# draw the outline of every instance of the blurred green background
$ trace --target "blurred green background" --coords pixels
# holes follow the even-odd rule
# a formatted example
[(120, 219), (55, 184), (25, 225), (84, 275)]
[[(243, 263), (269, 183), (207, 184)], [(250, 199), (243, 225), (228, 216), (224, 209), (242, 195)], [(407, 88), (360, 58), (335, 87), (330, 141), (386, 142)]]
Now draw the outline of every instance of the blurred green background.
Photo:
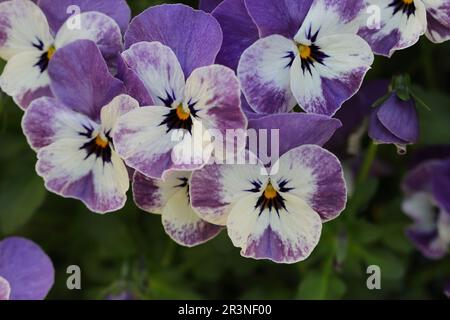
[[(450, 43), (433, 45), (424, 37), (413, 47), (396, 53), (392, 59), (378, 57), (366, 79), (389, 78), (396, 73), (409, 73), (426, 103), (431, 107), (432, 112), (419, 108), (422, 130), (421, 143), (409, 149), (407, 156), (398, 156), (393, 146), (379, 147), (379, 157), (390, 166), (392, 174), (381, 178), (372, 178), (359, 185), (341, 217), (324, 225), (324, 232), (319, 245), (307, 261), (292, 265), (278, 265), (272, 262), (251, 260), (240, 257), (238, 249), (233, 247), (224, 230), (219, 237), (200, 247), (189, 249), (178, 246), (164, 233), (159, 216), (142, 213), (130, 200), (125, 208), (119, 212), (102, 216), (91, 213), (78, 201), (58, 197), (46, 191), (41, 180), (34, 171), (35, 154), (27, 145), (21, 130), (22, 113), (9, 98), (2, 94), (0, 100), (0, 239), (10, 235), (22, 235), (30, 238), (42, 246), (52, 259), (56, 269), (56, 282), (48, 299), (101, 299), (124, 290), (132, 292), (137, 299), (195, 299), (199, 298), (264, 299), (335, 299), (346, 298), (363, 299), (444, 298), (442, 292), (444, 281), (450, 279), (450, 257), (435, 262), (423, 258), (412, 246), (404, 235), (404, 229), (410, 222), (399, 209), (402, 197), (399, 185), (414, 149), (433, 144), (450, 143)], [(369, 291), (366, 286), (366, 267), (373, 263), (382, 268), (382, 290)], [(80, 265), (82, 272), (82, 290), (69, 291), (66, 287), (66, 268), (70, 265)], [(129, 1), (135, 15), (148, 7), (164, 1)], [(197, 3), (193, 1), (184, 2), (196, 7)], [(369, 142), (367, 137), (364, 142), (365, 147)]]

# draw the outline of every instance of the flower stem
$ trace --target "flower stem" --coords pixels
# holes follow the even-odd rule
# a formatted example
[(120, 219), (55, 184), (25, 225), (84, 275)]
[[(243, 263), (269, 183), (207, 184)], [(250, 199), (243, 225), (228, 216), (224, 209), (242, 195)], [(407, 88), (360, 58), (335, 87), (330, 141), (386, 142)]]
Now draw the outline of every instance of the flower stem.
[(374, 161), (377, 152), (378, 146), (378, 145), (373, 142), (371, 142), (364, 159), (364, 161), (358, 175), (356, 185), (359, 185), (365, 181), (368, 177)]

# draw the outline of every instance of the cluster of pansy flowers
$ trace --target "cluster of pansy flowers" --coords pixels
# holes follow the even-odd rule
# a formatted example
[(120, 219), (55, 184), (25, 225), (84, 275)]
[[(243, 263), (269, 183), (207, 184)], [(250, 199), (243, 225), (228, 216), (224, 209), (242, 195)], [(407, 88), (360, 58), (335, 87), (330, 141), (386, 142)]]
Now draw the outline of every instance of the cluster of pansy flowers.
[[(37, 153), (37, 173), (44, 179), (47, 189), (61, 196), (81, 200), (92, 212), (103, 213), (117, 211), (123, 207), (131, 184), (135, 203), (145, 211), (161, 215), (163, 226), (168, 235), (179, 244), (189, 246), (201, 244), (217, 235), (225, 228), (234, 245), (240, 248), (243, 256), (283, 263), (294, 263), (306, 259), (318, 244), (323, 223), (337, 217), (345, 209), (347, 194), (341, 163), (337, 157), (322, 147), (342, 125), (338, 117), (341, 106), (358, 92), (376, 54), (390, 56), (397, 50), (412, 46), (424, 33), (432, 42), (442, 42), (450, 37), (450, 0), (430, 0), (201, 0), (199, 11), (180, 4), (153, 6), (130, 21), (130, 10), (125, 0), (11, 0), (0, 2), (0, 57), (8, 61), (0, 78), (1, 88), (25, 111), (22, 125), (29, 144)], [(252, 160), (249, 164), (217, 164), (211, 160), (222, 145), (213, 141), (211, 153), (189, 162), (179, 161), (197, 133), (211, 130), (225, 135), (227, 130), (244, 131), (248, 129), (279, 129), (281, 158), (270, 166), (258, 160), (256, 155), (237, 142), (231, 144), (232, 149)], [(397, 80), (390, 86), (384, 84), (384, 100), (371, 112), (370, 135), (377, 143), (391, 143), (401, 147), (415, 142), (419, 134), (413, 94)], [(369, 25), (369, 6), (380, 8), (377, 26)], [(76, 5), (81, 11), (75, 15), (68, 15), (68, 8)], [(182, 132), (179, 140), (173, 140), (174, 132)]]

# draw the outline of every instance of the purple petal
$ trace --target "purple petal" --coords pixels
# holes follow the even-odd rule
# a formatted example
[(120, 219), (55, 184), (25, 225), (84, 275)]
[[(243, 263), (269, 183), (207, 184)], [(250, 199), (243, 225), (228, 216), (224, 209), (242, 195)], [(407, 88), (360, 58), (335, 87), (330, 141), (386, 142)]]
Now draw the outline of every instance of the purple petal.
[(442, 0), (438, 1), (424, 1), (425, 6), (427, 11), (427, 37), (432, 41), (436, 43), (440, 43), (445, 41), (450, 38), (450, 2), (447, 0)]
[[(443, 18), (435, 15), (429, 11), (427, 11), (427, 30), (426, 35), (428, 39), (435, 43), (441, 43), (450, 39), (450, 27), (448, 19), (450, 13), (448, 11), (444, 22), (439, 18)], [(449, 6), (448, 8), (450, 8), (450, 4)], [(446, 10), (450, 11), (450, 9)]]
[(313, 145), (304, 145), (289, 151), (280, 158), (278, 172), (273, 175), (273, 180), (279, 184), (282, 181), (287, 181), (284, 187), (290, 190), (285, 194), (291, 194), (305, 201), (314, 211), (318, 213), (324, 222), (334, 219), (342, 212), (346, 205), (347, 195), (342, 166), (336, 156), (321, 147)]
[(89, 126), (91, 121), (87, 116), (80, 114), (64, 105), (55, 98), (51, 98), (43, 97), (33, 102), (24, 115), (22, 123), (22, 127), (29, 143), (33, 149), (37, 150), (46, 146), (60, 139), (69, 138), (77, 138), (81, 129), (83, 128), (83, 124)]
[(216, 62), (236, 70), (241, 56), (244, 50), (259, 39), (258, 29), (247, 11), (244, 0), (225, 0), (214, 10), (213, 15), (221, 25), (223, 32), (223, 42), (222, 47), (217, 57)]
[(126, 193), (129, 187), (129, 179), (126, 167), (114, 151), (111, 152), (111, 159), (108, 161), (87, 152), (85, 146), (90, 141), (85, 139), (63, 139), (39, 150), (38, 155), (37, 172), (45, 181), (45, 185), (47, 189), (61, 196), (80, 200), (93, 212), (102, 214), (119, 210), (125, 205), (126, 199)]
[(407, 236), (420, 251), (423, 255), (431, 259), (439, 259), (445, 256), (447, 252), (448, 248), (446, 245), (439, 240), (437, 230), (428, 231), (424, 231), (416, 229), (415, 227), (412, 227), (406, 230)]
[(439, 172), (437, 169), (441, 163), (437, 160), (431, 160), (422, 163), (411, 170), (406, 176), (403, 181), (403, 190), (407, 193), (412, 193), (420, 191), (431, 191), (431, 182), (433, 177)]
[(291, 63), (297, 49), (293, 41), (282, 36), (278, 35), (273, 35), (266, 38), (260, 39), (251, 46), (242, 54), (237, 71), (240, 82), (241, 80), (242, 89), (247, 101), (253, 110), (259, 113), (276, 113), (289, 112), (297, 103), (291, 91), (290, 82)]
[(444, 209), (446, 213), (450, 216), (450, 199), (449, 195), (450, 189), (450, 157), (448, 160), (442, 161), (439, 163), (435, 169), (434, 174), (432, 178), (432, 189), (433, 195), (436, 201), (440, 207)]
[(115, 66), (117, 57), (123, 49), (122, 36), (119, 27), (115, 21), (110, 17), (98, 12), (85, 12), (78, 16), (80, 25), (79, 28), (74, 28), (71, 22), (67, 21), (59, 30), (55, 37), (54, 45), (57, 50), (77, 40), (89, 40), (94, 41), (104, 57), (111, 66)]
[(10, 300), (41, 300), (46, 297), (54, 282), (54, 270), (52, 262), (42, 249), (37, 245), (31, 241), (23, 238), (11, 237), (0, 242), (0, 275), (9, 282), (11, 289)]
[(27, 91), (20, 96), (13, 97), (17, 105), (22, 108), (26, 110), (31, 103), (35, 100), (41, 97), (52, 97), (53, 95), (52, 93), (49, 85), (35, 89), (31, 89)]
[(378, 143), (386, 144), (407, 145), (408, 141), (403, 140), (399, 138), (393, 134), (386, 128), (383, 125), (378, 119), (377, 114), (378, 109), (374, 109), (371, 113), (369, 120), (369, 129), (368, 134), (371, 139)]
[(148, 9), (132, 20), (125, 36), (125, 47), (129, 48), (132, 44), (143, 41), (158, 41), (172, 49), (180, 62), (186, 77), (190, 75), (193, 70), (200, 67), (213, 64), (221, 47), (223, 38), (220, 26), (216, 19), (209, 14), (202, 11), (194, 10), (187, 6), (179, 4), (170, 5), (166, 4), (152, 7)]
[(293, 38), (302, 24), (314, 0), (306, 0), (302, 1), (294, 0), (280, 0), (276, 1), (270, 0), (245, 0), (248, 11), (258, 27), (261, 37), (265, 37), (270, 35), (277, 34), (282, 35), (289, 38)]
[(175, 241), (181, 245), (191, 247), (205, 242), (213, 238), (221, 231), (221, 227), (206, 222), (199, 217), (193, 210), (190, 204), (188, 189), (189, 190), (188, 182), (191, 172), (171, 172), (165, 176), (163, 181), (149, 178), (139, 173), (136, 173), (133, 180), (133, 192), (137, 205), (144, 210), (151, 213), (160, 213), (162, 216), (162, 223), (167, 234)]
[(233, 203), (245, 196), (249, 194), (247, 190), (254, 188), (251, 182), (268, 178), (261, 175), (261, 166), (258, 164), (245, 164), (223, 165), (212, 164), (206, 166), (199, 170), (193, 172), (191, 179), (191, 184), (190, 193), (192, 206), (202, 219), (218, 225), (225, 225)]
[(203, 220), (195, 213), (190, 204), (188, 190), (179, 190), (170, 198), (165, 207), (162, 214), (162, 222), (166, 233), (175, 241), (182, 246), (192, 247), (206, 242), (218, 235), (222, 229), (220, 226), (209, 223)]
[(378, 119), (387, 130), (400, 139), (409, 143), (414, 143), (418, 141), (419, 137), (419, 129), (418, 114), (413, 100), (405, 101), (401, 100), (394, 92), (378, 109), (377, 114)]
[(219, 4), (223, 2), (223, 0), (200, 0), (199, 3), (199, 8), (204, 11), (207, 12), (212, 12)]
[(49, 66), (49, 74), (51, 81), (51, 87), (54, 94), (62, 103), (76, 111), (86, 115), (95, 121), (99, 120), (101, 108), (107, 104), (116, 96), (125, 92), (125, 88), (122, 82), (116, 79), (109, 73), (108, 68), (98, 48), (92, 41), (86, 40), (79, 40), (64, 47), (58, 50), (53, 57)]
[(396, 50), (400, 50), (412, 46), (418, 41), (419, 37), (425, 33), (427, 24), (425, 7), (423, 1), (414, 1), (414, 14), (409, 14), (407, 10), (396, 10), (395, 6), (391, 5), (392, 0), (383, 0), (379, 2), (380, 14), (380, 18), (379, 25), (369, 25), (369, 22), (362, 24), (358, 34), (368, 42), (372, 48), (375, 54), (383, 55), (390, 57)]
[(118, 79), (122, 80), (127, 90), (127, 94), (133, 97), (138, 101), (141, 106), (147, 106), (154, 105), (153, 100), (149, 92), (142, 81), (138, 76), (127, 64), (125, 60), (122, 55), (118, 55), (118, 73), (117, 75)]
[[(339, 120), (320, 115), (301, 113), (285, 113), (287, 114), (269, 115), (249, 120), (249, 129), (259, 130), (264, 129), (268, 130), (275, 129), (279, 129), (279, 155), (283, 155), (287, 151), (304, 144), (315, 144), (321, 146), (327, 142), (333, 135), (336, 130), (342, 126)], [(272, 141), (269, 133), (268, 141)], [(271, 150), (271, 145), (269, 145), (267, 150)]]
[(68, 8), (71, 6), (78, 6), (81, 10), (77, 13), (93, 11), (104, 13), (114, 19), (118, 24), (123, 33), (126, 29), (131, 18), (131, 11), (126, 1), (124, 0), (61, 0), (56, 1), (52, 0), (39, 0), (39, 6), (45, 14), (49, 22), (51, 29), (56, 33), (63, 24), (74, 12), (68, 12)]

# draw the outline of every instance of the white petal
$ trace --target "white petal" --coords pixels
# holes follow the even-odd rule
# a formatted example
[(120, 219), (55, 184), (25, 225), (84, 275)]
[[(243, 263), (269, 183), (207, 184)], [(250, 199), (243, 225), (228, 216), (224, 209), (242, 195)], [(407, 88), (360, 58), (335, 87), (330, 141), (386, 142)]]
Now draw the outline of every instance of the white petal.
[(49, 25), (45, 16), (39, 7), (31, 1), (27, 0), (15, 0), (0, 3), (0, 57), (5, 60), (9, 60), (13, 56), (21, 52), (28, 51), (40, 51), (33, 44), (39, 46), (42, 40), (42, 51), (46, 51), (49, 46), (53, 43), (53, 38), (50, 33)]
[[(83, 39), (90, 40), (96, 43), (103, 55), (108, 59), (115, 57), (122, 49), (123, 46), (120, 28), (114, 20), (108, 16), (99, 12), (84, 12), (67, 20), (58, 32), (55, 38), (55, 46), (57, 49), (77, 40)], [(73, 19), (79, 20), (80, 24), (79, 26), (75, 27), (73, 23)]]
[(308, 45), (312, 42), (310, 36), (316, 36), (317, 39), (327, 36), (339, 34), (356, 34), (364, 18), (365, 10), (366, 6), (363, 0), (330, 1), (319, 0), (314, 1), (303, 23), (294, 38), (297, 43)]
[(114, 98), (110, 103), (102, 108), (101, 113), (101, 119), (102, 127), (104, 132), (112, 131), (115, 127), (117, 121), (119, 117), (134, 109), (139, 107), (139, 103), (133, 98), (127, 95), (123, 94)]
[(292, 40), (279, 35), (273, 35), (257, 41), (242, 53), (237, 72), (238, 77), (241, 82), (243, 92), (248, 102), (253, 109), (260, 113), (272, 113), (289, 112), (296, 105), (296, 101), (290, 89), (290, 65), (297, 51), (297, 48)]
[(9, 300), (10, 296), (11, 290), (10, 286), (7, 280), (0, 276), (0, 301), (5, 300)]
[(275, 211), (264, 210), (262, 213), (255, 207), (257, 196), (252, 196), (243, 198), (234, 205), (229, 217), (227, 225), (230, 238), (235, 246), (242, 248), (241, 253), (243, 256), (258, 259), (269, 259), (276, 262), (287, 263), (293, 263), (304, 260), (309, 256), (318, 243), (320, 238), (322, 223), (319, 215), (315, 212), (302, 200), (294, 196), (289, 195), (285, 195), (285, 200), (286, 210), (281, 210), (278, 215)]
[[(172, 50), (158, 42), (141, 42), (133, 45), (127, 50), (122, 53), (122, 55), (127, 64), (137, 75), (144, 84), (152, 98), (155, 105), (165, 106), (164, 100), (170, 98), (174, 98), (173, 104), (181, 103), (182, 101), (185, 82), (185, 78), (181, 66)], [(169, 107), (177, 107), (173, 105)]]
[(50, 80), (47, 71), (41, 72), (41, 69), (36, 64), (39, 60), (42, 53), (36, 50), (32, 51), (26, 51), (15, 55), (8, 61), (0, 78), (0, 85), (2, 90), (9, 95), (15, 98), (16, 102), (20, 102), (25, 95), (31, 91), (32, 91), (49, 86)]

